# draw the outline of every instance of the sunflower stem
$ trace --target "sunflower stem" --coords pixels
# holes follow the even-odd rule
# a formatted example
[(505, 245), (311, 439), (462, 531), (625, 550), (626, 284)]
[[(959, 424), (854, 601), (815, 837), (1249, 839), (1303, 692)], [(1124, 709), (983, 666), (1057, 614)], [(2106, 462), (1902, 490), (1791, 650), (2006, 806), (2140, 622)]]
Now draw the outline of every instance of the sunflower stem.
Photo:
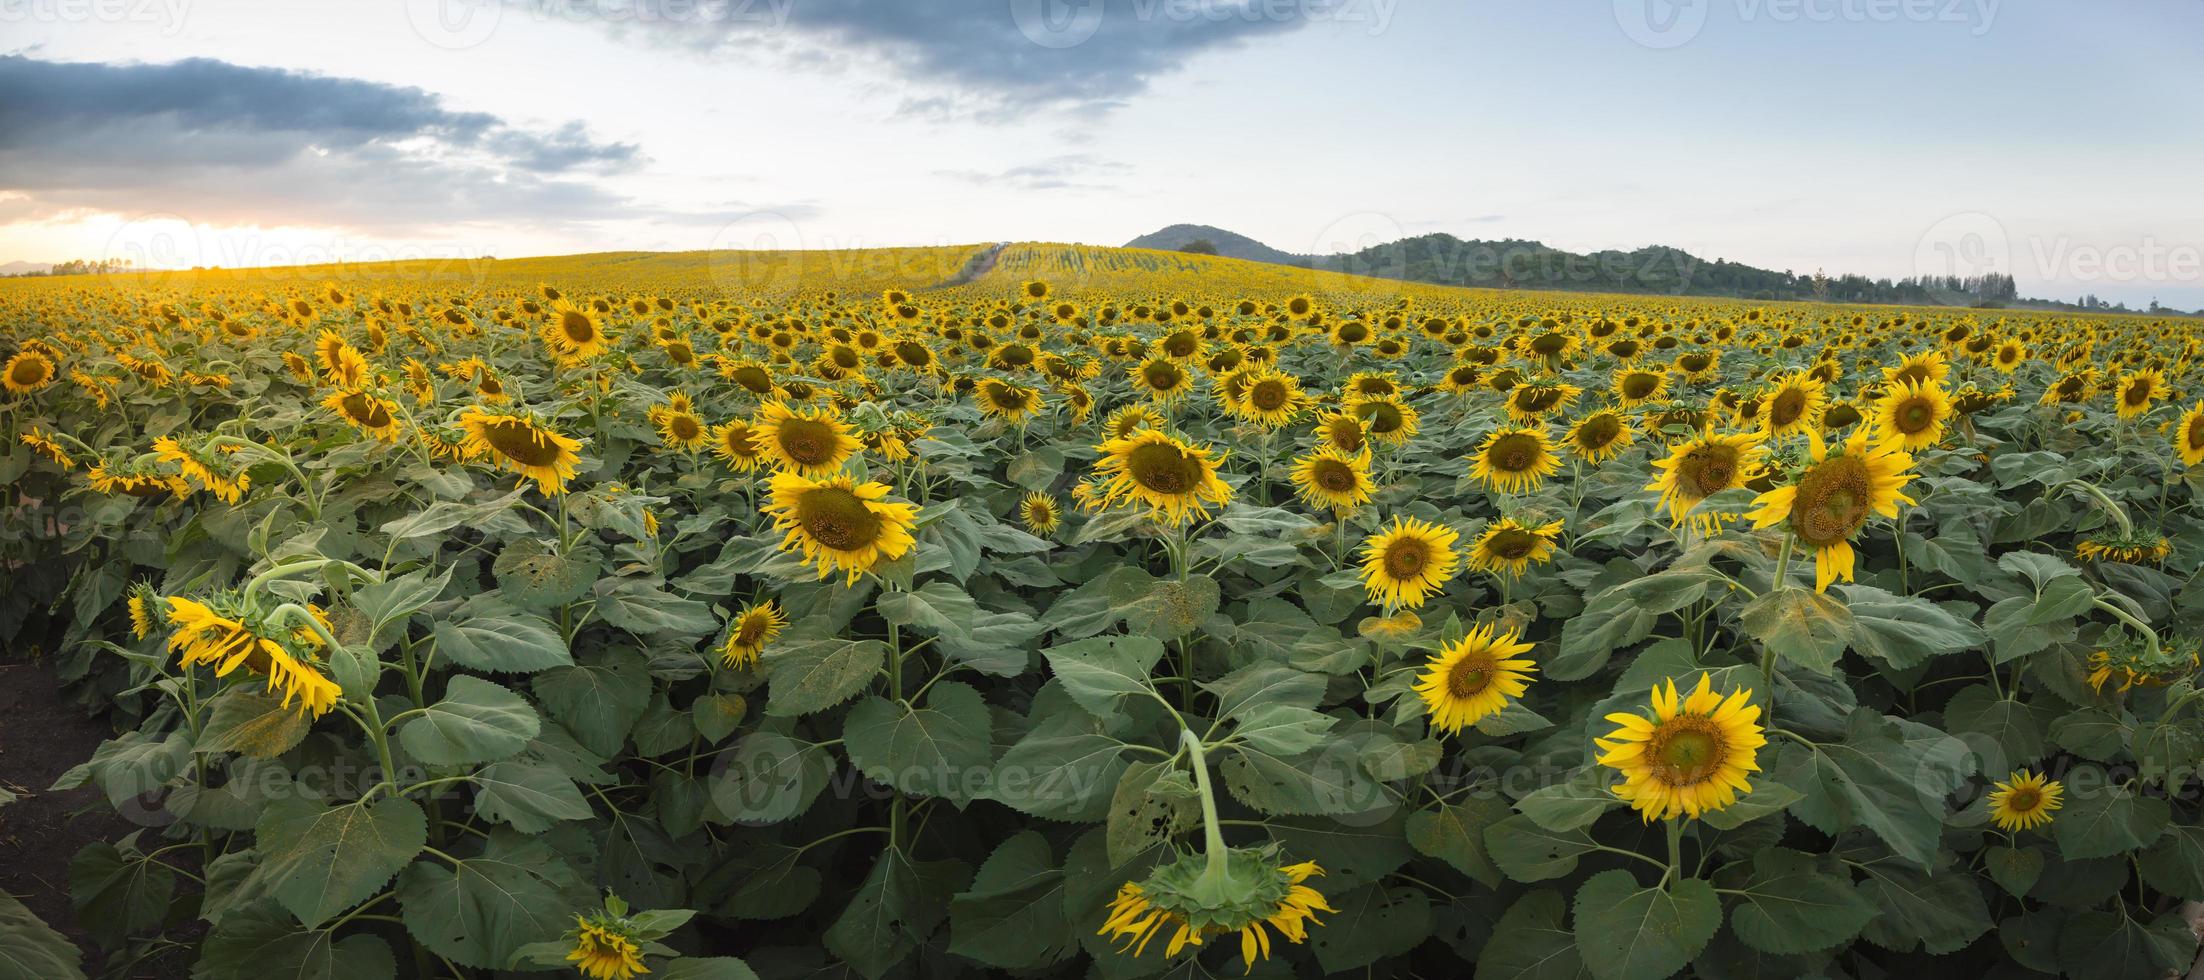
[(1189, 730), (1181, 728), (1181, 741), (1189, 755), (1201, 801), (1207, 861), (1204, 872), (1204, 881), (1214, 885), (1224, 885), (1228, 874), (1228, 850), (1224, 844), (1214, 794), (1211, 786), (1202, 740)]
[(1681, 844), (1682, 830), (1681, 821), (1675, 818), (1671, 818), (1663, 822), (1666, 833), (1668, 849), (1668, 870), (1661, 883), (1664, 889), (1671, 881), (1682, 877)]

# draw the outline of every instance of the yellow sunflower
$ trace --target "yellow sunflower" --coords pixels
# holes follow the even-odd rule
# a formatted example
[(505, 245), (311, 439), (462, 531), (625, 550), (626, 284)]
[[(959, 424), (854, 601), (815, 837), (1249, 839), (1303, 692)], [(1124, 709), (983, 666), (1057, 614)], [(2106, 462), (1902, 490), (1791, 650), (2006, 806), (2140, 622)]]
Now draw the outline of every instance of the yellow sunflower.
[(1473, 568), (1518, 578), (1534, 563), (1543, 564), (1551, 561), (1564, 522), (1557, 520), (1540, 525), (1525, 525), (1509, 517), (1491, 521), (1470, 548), (1468, 560)]
[(468, 459), (488, 461), (501, 468), (535, 481), (540, 491), (548, 496), (563, 493), (567, 484), (578, 472), (580, 441), (557, 432), (529, 415), (510, 412), (494, 412), (478, 406), (469, 406), (455, 422), (466, 433), (459, 447)]
[(1327, 412), (1317, 421), (1316, 432), (1323, 446), (1345, 454), (1361, 456), (1368, 451), (1369, 441), (1363, 421), (1352, 414), (1343, 412)]
[(1420, 608), (1428, 597), (1443, 590), (1456, 571), (1458, 557), (1453, 548), (1459, 536), (1453, 529), (1417, 519), (1396, 516), (1388, 527), (1366, 539), (1362, 559), (1362, 578), (1370, 599), (1388, 610), (1405, 607)]
[(553, 304), (552, 311), (543, 323), (541, 334), (544, 343), (561, 363), (574, 364), (593, 359), (608, 349), (609, 341), (598, 315), (592, 307), (575, 305), (562, 300)]
[(0, 382), (8, 392), (15, 394), (26, 394), (45, 387), (52, 382), (57, 372), (56, 365), (50, 356), (39, 350), (27, 349), (18, 352), (7, 360)]
[(1313, 508), (1326, 508), (1342, 513), (1349, 512), (1371, 501), (1375, 484), (1368, 471), (1368, 461), (1366, 455), (1345, 453), (1331, 446), (1322, 446), (1295, 459), (1291, 472), (1291, 479), (1301, 497)]
[(1525, 656), (1533, 645), (1519, 641), (1518, 632), (1499, 633), (1493, 624), (1474, 629), (1460, 640), (1444, 646), (1428, 663), (1415, 685), (1426, 707), (1432, 727), (1451, 734), (1503, 710), (1510, 699), (1521, 698), (1538, 667)]
[(762, 452), (749, 421), (736, 419), (713, 428), (713, 453), (726, 462), (731, 470), (740, 473), (754, 470), (761, 464)]
[(1136, 502), (1151, 509), (1151, 516), (1161, 522), (1177, 526), (1193, 515), (1206, 517), (1211, 506), (1221, 507), (1232, 498), (1232, 490), (1218, 478), (1210, 449), (1195, 447), (1154, 429), (1142, 429), (1128, 436), (1107, 441), (1098, 447), (1097, 475), (1103, 478), (1105, 503), (1112, 506), (1122, 501)]
[(2122, 375), (2115, 388), (2117, 395), (2116, 411), (2120, 419), (2136, 418), (2148, 411), (2154, 401), (2169, 394), (2163, 372), (2155, 368), (2142, 368)]
[(2204, 463), (2204, 400), (2200, 400), (2183, 414), (2171, 435), (2179, 455), (2185, 466), (2192, 468)]
[(1470, 476), (1491, 488), (1506, 493), (1522, 493), (1538, 489), (1545, 478), (1557, 472), (1560, 464), (1545, 430), (1541, 427), (1527, 428), (1501, 428), (1488, 434), (1473, 457)]
[(1038, 389), (993, 378), (981, 380), (973, 392), (974, 401), (984, 416), (1003, 419), (1008, 424), (1019, 425), (1043, 409), (1043, 397)]
[(2053, 822), (2053, 812), (2062, 808), (2063, 784), (2040, 774), (2024, 769), (2012, 773), (2006, 781), (1997, 782), (1988, 800), (1993, 820), (2000, 828), (2009, 832), (2032, 829)]
[(1810, 463), (1791, 484), (1760, 494), (1753, 502), (1758, 509), (1747, 514), (1759, 529), (1784, 524), (1799, 542), (1814, 549), (1817, 591), (1824, 591), (1835, 578), (1853, 582), (1855, 554), (1849, 542), (1864, 526), (1870, 516), (1898, 517), (1898, 505), (1914, 503), (1902, 490), (1916, 475), (1909, 472), (1913, 457), (1888, 443), (1871, 444), (1866, 433), (1858, 431), (1833, 455), (1816, 438)]
[(1419, 414), (1404, 402), (1394, 397), (1369, 397), (1356, 399), (1349, 404), (1348, 411), (1361, 422), (1365, 437), (1384, 445), (1395, 446), (1403, 444), (1415, 435), (1419, 428)]
[(1942, 387), (1933, 383), (1922, 384), (1910, 382), (1892, 384), (1876, 403), (1876, 424), (1882, 440), (1910, 452), (1916, 452), (1931, 447), (1943, 437), (1945, 426), (1954, 413), (1950, 399)]
[(1756, 751), (1766, 744), (1749, 688), (1726, 695), (1712, 690), (1710, 675), (1702, 673), (1695, 691), (1681, 697), (1672, 678), (1652, 690), (1648, 713), (1613, 713), (1605, 718), (1619, 727), (1594, 742), (1603, 753), (1597, 761), (1620, 772), (1626, 782), (1611, 788), (1617, 797), (1629, 803), (1646, 820), (1694, 817), (1732, 805), (1740, 793), (1751, 793), (1748, 774), (1759, 771)]
[(1633, 426), (1628, 418), (1615, 409), (1602, 409), (1588, 413), (1571, 426), (1563, 438), (1574, 455), (1595, 466), (1618, 454), (1634, 442)]
[(1295, 945), (1305, 941), (1309, 924), (1320, 924), (1316, 912), (1335, 913), (1321, 893), (1303, 882), (1324, 873), (1313, 861), (1280, 867), (1265, 853), (1234, 848), (1215, 881), (1202, 874), (1210, 857), (1194, 854), (1157, 869), (1146, 881), (1124, 883), (1105, 911), (1105, 919), (1097, 934), (1118, 940), (1120, 952), (1140, 957), (1156, 935), (1168, 934), (1165, 957), (1203, 947), (1207, 938), (1238, 933), (1241, 957), (1247, 970), (1270, 956), (1273, 931)]
[(1626, 409), (1662, 399), (1667, 393), (1670, 376), (1667, 370), (1637, 369), (1618, 370), (1613, 374), (1611, 388), (1619, 404)]
[(348, 425), (382, 442), (395, 443), (400, 432), (397, 403), (363, 390), (344, 390), (340, 389), (325, 397), (321, 404), (342, 418)]
[(891, 488), (879, 482), (858, 483), (845, 473), (814, 480), (787, 470), (775, 474), (769, 484), (772, 500), (762, 509), (775, 519), (775, 529), (786, 531), (781, 547), (785, 551), (801, 549), (805, 561), (817, 566), (821, 580), (840, 570), (846, 571), (849, 584), (884, 560), (897, 560), (912, 549), (918, 508), (910, 503), (883, 502)]
[(760, 661), (764, 648), (774, 640), (789, 622), (775, 601), (768, 600), (745, 608), (733, 621), (720, 650), (721, 659), (729, 667), (738, 668), (755, 665)]
[(1509, 392), (1505, 402), (1505, 409), (1511, 420), (1526, 425), (1542, 422), (1567, 409), (1581, 394), (1581, 388), (1555, 380), (1541, 379), (1517, 386)]
[(1289, 423), (1308, 405), (1308, 397), (1303, 393), (1296, 376), (1271, 368), (1256, 368), (1241, 378), (1239, 396), (1232, 405), (1234, 413), (1267, 429), (1276, 429)]
[(1667, 458), (1653, 462), (1659, 473), (1644, 489), (1660, 491), (1659, 502), (1669, 508), (1673, 524), (1680, 526), (1690, 522), (1694, 526), (1710, 530), (1730, 515), (1712, 514), (1691, 515), (1692, 510), (1705, 499), (1723, 491), (1739, 488), (1761, 476), (1766, 449), (1755, 436), (1747, 434), (1717, 435), (1704, 435), (1675, 446)]
[(1819, 432), (1828, 402), (1826, 384), (1806, 372), (1794, 372), (1777, 379), (1772, 387), (1762, 398), (1758, 415), (1760, 425), (1770, 438), (1781, 438), (1801, 432)]
[(751, 437), (763, 456), (778, 468), (808, 477), (824, 476), (839, 471), (851, 457), (861, 450), (861, 444), (838, 413), (830, 406), (801, 410), (791, 409), (785, 402), (775, 401), (764, 405), (752, 425)]
[(316, 719), (333, 708), (342, 690), (305, 658), (294, 654), (277, 638), (265, 635), (245, 624), (243, 614), (224, 615), (211, 605), (180, 597), (169, 597), (166, 618), (174, 629), (167, 644), (185, 666), (213, 666), (218, 677), (225, 677), (241, 666), (266, 678), (268, 692), (282, 694), (282, 707), (289, 708), (295, 698), (299, 703), (299, 711)]
[(1027, 494), (1021, 501), (1019, 507), (1021, 518), (1029, 530), (1036, 535), (1046, 535), (1054, 532), (1061, 525), (1062, 511), (1055, 498), (1046, 493), (1035, 491)]
[(1193, 388), (1193, 376), (1185, 366), (1164, 357), (1155, 357), (1134, 366), (1129, 372), (1135, 389), (1144, 392), (1152, 399), (1158, 402), (1171, 401), (1188, 393)]
[(580, 973), (591, 980), (629, 980), (650, 972), (644, 961), (642, 947), (620, 924), (601, 917), (593, 918), (577, 916), (577, 928), (567, 935), (572, 948), (565, 958)]
[(685, 452), (698, 452), (711, 442), (711, 431), (695, 413), (692, 401), (685, 393), (674, 392), (667, 404), (652, 406), (647, 414), (665, 446)]

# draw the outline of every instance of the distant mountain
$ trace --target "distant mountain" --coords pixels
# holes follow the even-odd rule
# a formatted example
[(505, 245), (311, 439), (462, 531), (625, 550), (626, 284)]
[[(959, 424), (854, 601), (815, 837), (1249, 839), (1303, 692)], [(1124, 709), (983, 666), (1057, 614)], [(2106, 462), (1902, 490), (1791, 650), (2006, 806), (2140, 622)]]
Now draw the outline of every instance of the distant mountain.
[(1993, 276), (1981, 280), (1940, 277), (1892, 280), (1849, 275), (1830, 277), (1764, 269), (1720, 259), (1707, 260), (1673, 247), (1655, 245), (1628, 251), (1570, 252), (1530, 240), (1465, 240), (1441, 232), (1373, 246), (1354, 253), (1316, 256), (1289, 254), (1242, 235), (1211, 226), (1179, 224), (1133, 240), (1126, 247), (1177, 250), (1196, 240), (1208, 240), (1220, 255), (1269, 263), (1452, 286), (1732, 297), (1750, 300), (1786, 300), (1998, 307), (2017, 301), (2011, 277)]
[(1124, 247), (1177, 252), (1193, 242), (1206, 240), (1216, 248), (1216, 254), (1226, 257), (1284, 265), (1307, 267), (1314, 263), (1314, 257), (1284, 252), (1248, 237), (1213, 226), (1190, 224), (1177, 224), (1135, 239)]
[(23, 261), (12, 261), (0, 265), (0, 276), (12, 276), (36, 273), (43, 274), (51, 269), (51, 263), (38, 263)]

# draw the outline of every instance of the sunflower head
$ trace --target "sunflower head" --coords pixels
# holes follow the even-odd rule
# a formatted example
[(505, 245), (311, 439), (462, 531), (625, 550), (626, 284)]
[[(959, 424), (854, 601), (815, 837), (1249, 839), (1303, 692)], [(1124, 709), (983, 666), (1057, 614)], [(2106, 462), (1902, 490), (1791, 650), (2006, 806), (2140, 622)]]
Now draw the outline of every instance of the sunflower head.
[(580, 441), (557, 432), (531, 414), (505, 411), (492, 411), (479, 406), (469, 406), (455, 422), (466, 433), (460, 448), (467, 458), (486, 462), (536, 482), (540, 491), (548, 495), (563, 493), (567, 484), (578, 472)]
[(1558, 472), (1559, 464), (1546, 431), (1541, 427), (1497, 429), (1487, 435), (1473, 457), (1471, 476), (1496, 490), (1507, 493), (1520, 493), (1537, 489), (1545, 478)]
[(1156, 521), (1174, 526), (1185, 523), (1191, 516), (1206, 516), (1211, 506), (1221, 507), (1231, 499), (1232, 490), (1219, 479), (1211, 450), (1189, 444), (1156, 429), (1142, 429), (1128, 436), (1105, 442), (1097, 448), (1102, 457), (1096, 472), (1105, 479), (1105, 495), (1107, 503), (1129, 502), (1148, 507)]
[(1458, 558), (1453, 546), (1460, 536), (1450, 528), (1416, 519), (1396, 516), (1388, 527), (1366, 539), (1362, 555), (1362, 578), (1371, 599), (1388, 609), (1421, 607), (1429, 596), (1438, 593), (1455, 574)]
[(1634, 442), (1633, 428), (1628, 417), (1613, 409), (1602, 409), (1586, 414), (1570, 427), (1565, 438), (1573, 454), (1589, 463), (1596, 465), (1618, 454)]
[(805, 561), (816, 565), (822, 580), (838, 570), (846, 571), (849, 584), (884, 561), (896, 560), (911, 550), (918, 509), (912, 504), (886, 501), (891, 488), (875, 481), (859, 484), (845, 473), (814, 480), (785, 469), (770, 480), (771, 501), (763, 510), (774, 518), (776, 528), (785, 532), (782, 551), (802, 550)]
[(1558, 520), (1540, 524), (1524, 524), (1513, 518), (1503, 518), (1490, 522), (1470, 548), (1469, 561), (1474, 568), (1511, 576), (1521, 576), (1533, 563), (1542, 564), (1551, 561), (1564, 522)]
[(1445, 645), (1427, 664), (1415, 685), (1434, 727), (1452, 735), (1486, 717), (1499, 713), (1511, 699), (1522, 697), (1537, 667), (1527, 656), (1533, 645), (1520, 641), (1517, 632), (1500, 632), (1491, 624), (1471, 630), (1463, 639)]
[(764, 405), (752, 425), (751, 436), (763, 456), (778, 468), (805, 476), (822, 476), (839, 471), (847, 461), (861, 449), (861, 444), (852, 434), (848, 425), (833, 407), (824, 405), (808, 409), (793, 409), (786, 403), (777, 401)]
[(758, 663), (765, 647), (773, 641), (789, 621), (776, 602), (769, 600), (746, 608), (731, 622), (720, 651), (722, 660), (730, 667), (754, 666)]
[(1054, 532), (1061, 524), (1062, 510), (1055, 498), (1047, 493), (1036, 491), (1028, 494), (1020, 501), (1019, 509), (1021, 518), (1029, 530), (1038, 535), (1046, 535)]
[(1750, 689), (1723, 694), (1712, 689), (1710, 675), (1702, 673), (1693, 692), (1681, 696), (1672, 678), (1655, 687), (1646, 713), (1611, 713), (1606, 720), (1620, 726), (1595, 742), (1601, 753), (1598, 762), (1618, 771), (1626, 781), (1611, 790), (1640, 813), (1644, 820), (1700, 817), (1704, 813), (1733, 805), (1739, 793), (1750, 793), (1749, 775), (1758, 771), (1757, 752), (1765, 743)]
[(1916, 475), (1910, 472), (1912, 457), (1888, 443), (1871, 443), (1866, 432), (1857, 432), (1835, 453), (1827, 452), (1817, 438), (1813, 441), (1811, 462), (1787, 485), (1764, 492), (1754, 502), (1757, 509), (1748, 515), (1760, 528), (1783, 524), (1800, 543), (1815, 550), (1818, 590), (1825, 590), (1835, 579), (1854, 580), (1854, 553), (1849, 543), (1872, 516), (1897, 517), (1899, 505), (1914, 502), (1902, 490)]
[(1157, 935), (1169, 936), (1163, 953), (1167, 958), (1205, 946), (1208, 939), (1237, 933), (1242, 960), (1250, 972), (1257, 961), (1269, 958), (1273, 931), (1291, 943), (1303, 943), (1310, 924), (1321, 924), (1315, 914), (1334, 912), (1320, 892), (1304, 882), (1323, 873), (1314, 863), (1282, 864), (1274, 846), (1256, 849), (1231, 848), (1215, 854), (1184, 853), (1153, 870), (1145, 880), (1123, 884), (1107, 909), (1099, 934), (1117, 942), (1122, 953), (1140, 957)]
[(1691, 521), (1702, 527), (1711, 527), (1726, 519), (1726, 515), (1716, 514), (1691, 515), (1691, 511), (1703, 500), (1721, 492), (1743, 487), (1762, 475), (1766, 450), (1752, 434), (1702, 436), (1676, 446), (1667, 458), (1654, 461), (1659, 474), (1644, 489), (1660, 491), (1660, 502), (1669, 506), (1673, 522), (1679, 525)]
[(1309, 505), (1345, 513), (1370, 501), (1375, 485), (1368, 471), (1368, 457), (1364, 454), (1349, 454), (1329, 446), (1324, 446), (1295, 460), (1291, 478), (1298, 492)]
[(2090, 671), (2086, 679), (2100, 695), (2107, 684), (2117, 684), (2117, 692), (2124, 693), (2136, 687), (2165, 687), (2185, 678), (2193, 678), (2198, 670), (2200, 645), (2194, 638), (2182, 637), (2167, 641), (2137, 635), (2125, 629), (2119, 629), (2105, 638), (2103, 648), (2091, 654), (2086, 664)]
[(2013, 772), (2005, 781), (1997, 782), (1987, 801), (1994, 821), (2000, 828), (2009, 832), (2032, 829), (2050, 823), (2063, 804), (2063, 784), (2044, 775), (2025, 769)]
[(26, 349), (11, 356), (0, 371), (0, 385), (4, 385), (6, 391), (15, 394), (26, 394), (45, 387), (53, 381), (57, 371), (53, 358), (42, 350)]

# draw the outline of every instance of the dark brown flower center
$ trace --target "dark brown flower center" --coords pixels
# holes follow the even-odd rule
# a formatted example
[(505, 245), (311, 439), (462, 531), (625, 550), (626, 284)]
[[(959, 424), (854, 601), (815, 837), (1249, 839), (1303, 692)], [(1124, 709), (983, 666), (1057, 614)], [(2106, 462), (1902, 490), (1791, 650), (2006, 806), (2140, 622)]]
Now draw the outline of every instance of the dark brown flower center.
[(1711, 720), (1703, 716), (1681, 715), (1660, 725), (1651, 737), (1646, 754), (1656, 778), (1670, 786), (1689, 786), (1705, 782), (1719, 770), (1726, 753), (1724, 738)]
[(561, 454), (559, 445), (545, 433), (524, 419), (504, 418), (489, 421), (483, 425), (484, 438), (500, 455), (514, 462), (527, 466), (548, 466), (557, 461)]
[(1790, 514), (1792, 527), (1803, 541), (1816, 547), (1825, 547), (1847, 539), (1863, 525), (1870, 513), (1874, 489), (1872, 475), (1864, 461), (1849, 457), (1833, 457), (1811, 467), (1800, 477)]
[(1535, 468), (1543, 455), (1543, 448), (1534, 436), (1522, 433), (1515, 433), (1501, 437), (1486, 451), (1486, 460), (1490, 468), (1507, 473), (1525, 472)]
[(1402, 538), (1388, 545), (1382, 556), (1382, 565), (1388, 575), (1395, 580), (1405, 580), (1418, 577), (1433, 562), (1429, 546), (1425, 541), (1413, 538)]
[(1148, 443), (1133, 449), (1129, 456), (1126, 470), (1141, 487), (1156, 494), (1173, 495), (1189, 493), (1198, 486), (1202, 476), (1200, 462), (1175, 446), (1164, 443)]
[(776, 430), (777, 441), (784, 454), (795, 463), (805, 466), (822, 466), (832, 461), (834, 449), (838, 444), (833, 427), (825, 422), (812, 419), (792, 418), (782, 421)]
[(1465, 699), (1476, 696), (1486, 690), (1495, 679), (1498, 665), (1489, 655), (1473, 653), (1465, 656), (1447, 671), (1447, 691), (1452, 697)]
[(804, 492), (796, 507), (797, 520), (808, 536), (826, 547), (840, 551), (854, 551), (874, 544), (881, 535), (883, 521), (850, 490), (837, 487), (821, 487)]
[(1739, 467), (1739, 451), (1733, 446), (1719, 444), (1698, 447), (1688, 451), (1680, 467), (1680, 478), (1686, 490), (1696, 498), (1702, 498), (1731, 488), (1736, 485)]

